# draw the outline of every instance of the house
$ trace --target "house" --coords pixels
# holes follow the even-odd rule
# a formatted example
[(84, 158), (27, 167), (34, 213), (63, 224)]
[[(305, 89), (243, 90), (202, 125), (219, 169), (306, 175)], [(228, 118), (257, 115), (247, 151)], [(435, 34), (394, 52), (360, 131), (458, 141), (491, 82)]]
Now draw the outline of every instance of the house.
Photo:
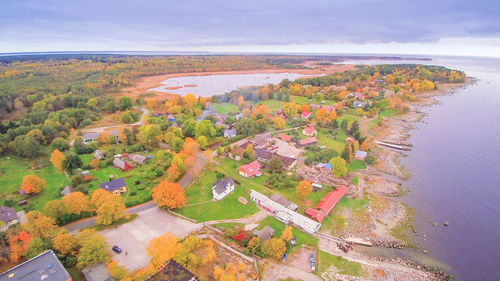
[(257, 135), (251, 140), (249, 141), (252, 142), (254, 144), (254, 148), (262, 148), (266, 146), (271, 141), (272, 137), (273, 136), (269, 133), (265, 133), (263, 134)]
[(229, 157), (234, 159), (237, 160), (241, 160), (242, 157), (245, 151), (245, 149), (241, 147), (237, 146), (236, 145), (229, 153)]
[(261, 241), (265, 241), (271, 239), (274, 235), (275, 231), (272, 227), (268, 226), (265, 226), (265, 227), (259, 230), (254, 231), (253, 234), (261, 239)]
[(16, 212), (13, 208), (5, 206), (1, 206), (0, 209), (0, 231), (2, 232), (7, 230), (10, 226), (19, 222), (19, 220), (18, 216)]
[(298, 146), (304, 147), (307, 146), (317, 144), (317, 142), (318, 142), (316, 137), (310, 137), (308, 138), (307, 138), (300, 140), (297, 142)]
[(272, 161), (271, 160), (273, 156), (273, 153), (265, 149), (254, 149), (256, 157), (259, 161), (266, 162)]
[(100, 188), (110, 192), (116, 195), (119, 195), (123, 193), (127, 190), (126, 184), (124, 180), (124, 178), (118, 178), (105, 182), (99, 184)]
[(178, 263), (172, 260), (171, 260), (162, 268), (152, 276), (149, 277), (145, 280), (150, 281), (196, 281), (198, 280), (195, 275)]
[(292, 224), (307, 233), (312, 234), (316, 232), (321, 226), (321, 224), (298, 213), (289, 209), (278, 203), (272, 200), (266, 196), (254, 190), (250, 190), (250, 199), (256, 203), (259, 207), (268, 211), (272, 213), (275, 217), (277, 219), (285, 224)]
[(309, 124), (303, 129), (302, 134), (308, 136), (310, 136), (311, 137), (316, 135), (317, 133), (316, 128), (315, 130), (314, 125), (310, 124)]
[(123, 160), (119, 158), (115, 158), (113, 161), (113, 165), (117, 168), (121, 169), (123, 171), (127, 171), (133, 168), (133, 166), (129, 163), (128, 162)]
[(279, 138), (284, 141), (287, 142), (288, 142), (292, 141), (292, 137), (287, 135), (283, 133), (281, 133), (278, 135), (278, 139)]
[(234, 129), (227, 129), (223, 131), (223, 134), (224, 138), (232, 138), (236, 136), (237, 134), (236, 130)]
[(276, 155), (281, 161), (285, 170), (291, 170), (297, 163), (298, 162), (296, 158), (289, 157), (276, 154)]
[(361, 100), (359, 101), (365, 100), (366, 97), (364, 93), (355, 93), (355, 97), (357, 100)]
[(259, 162), (256, 160), (248, 164), (240, 166), (239, 170), (239, 174), (244, 177), (246, 177), (248, 178), (256, 176), (257, 177), (262, 175), (262, 173), (260, 170), (261, 167)]
[(310, 118), (312, 116), (312, 112), (302, 112), (301, 114), (301, 118), (306, 119)]
[(166, 118), (168, 122), (172, 122), (176, 121), (176, 117), (174, 115), (170, 114), (166, 116)]
[(65, 186), (63, 190), (62, 189), (61, 194), (63, 197), (73, 192), (74, 192), (74, 188), (70, 186)]
[(359, 101), (355, 101), (352, 103), (352, 107), (355, 108), (363, 108), (367, 105), (365, 104), (367, 103)]
[(313, 210), (312, 208), (306, 208), (306, 214), (314, 220), (320, 222), (324, 220), (324, 219), (329, 213), (340, 199), (344, 196), (347, 191), (347, 186), (341, 185), (336, 187), (336, 189), (331, 191), (324, 197), (323, 197)]
[(354, 155), (355, 160), (359, 160), (364, 161), (367, 155), (367, 152), (365, 151), (359, 150), (355, 150)]
[(278, 203), (284, 207), (293, 211), (297, 211), (295, 210), (299, 207), (298, 206), (285, 198), (281, 195), (277, 193), (274, 193), (273, 195), (269, 197), (269, 199), (274, 201), (274, 202)]
[(96, 150), (94, 154), (94, 158), (96, 158), (98, 160), (103, 160), (105, 159), (105, 155), (103, 151), (99, 150)]
[(356, 140), (352, 137), (347, 137), (345, 140), (346, 143), (352, 143)]
[(115, 281), (115, 280), (110, 274), (105, 264), (101, 263), (96, 263), (91, 266), (87, 267), (82, 270), (82, 272), (85, 277), (87, 281)]
[(49, 250), (28, 260), (0, 274), (0, 281), (29, 281), (33, 280), (52, 281), (72, 281), (71, 277), (52, 250)]
[(213, 125), (216, 127), (222, 127), (226, 129), (228, 129), (230, 126), (224, 123), (225, 122), (218, 121)]
[(330, 163), (320, 163), (315, 166), (318, 168), (323, 168), (329, 171), (331, 171), (332, 167)]
[(128, 156), (129, 159), (140, 165), (143, 165), (147, 159), (146, 157), (138, 154), (132, 154)]
[(86, 144), (96, 141), (99, 138), (100, 134), (100, 133), (95, 132), (91, 132), (89, 133), (85, 133), (82, 138), (83, 138), (83, 143)]
[(212, 187), (212, 194), (214, 199), (216, 200), (220, 200), (222, 199), (234, 190), (235, 186), (235, 182), (232, 178), (226, 177), (227, 178), (217, 180)]

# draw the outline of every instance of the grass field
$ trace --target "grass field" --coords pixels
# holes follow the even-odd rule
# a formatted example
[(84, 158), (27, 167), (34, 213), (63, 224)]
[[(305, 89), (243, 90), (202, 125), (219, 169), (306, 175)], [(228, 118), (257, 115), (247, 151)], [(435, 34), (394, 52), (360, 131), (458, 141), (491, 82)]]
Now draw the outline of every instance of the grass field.
[[(294, 227), (292, 231), (293, 235), (297, 242), (295, 246), (292, 247), (292, 250), (298, 247), (303, 244), (309, 245), (317, 248), (318, 243), (318, 239), (317, 239), (310, 235), (305, 233)], [(264, 219), (260, 222), (258, 227), (256, 228), (257, 230), (261, 229), (265, 226), (269, 226), (275, 230), (274, 237), (280, 237), (282, 233), (286, 226), (275, 218), (269, 216)]]
[(325, 219), (322, 224), (321, 230), (330, 230), (333, 235), (337, 234), (338, 231), (343, 229), (345, 225), (346, 221), (342, 214), (345, 209), (348, 209), (354, 218), (358, 215), (362, 215), (366, 210), (365, 206), (368, 202), (367, 199), (352, 199), (344, 196), (336, 205)]
[(282, 109), (283, 104), (285, 103), (284, 101), (274, 100), (266, 100), (257, 102), (265, 105), (272, 111), (276, 111)]
[[(29, 206), (36, 210), (41, 210), (47, 201), (60, 197), (59, 189), (69, 183), (69, 181), (63, 172), (57, 171), (47, 160), (43, 159), (32, 161), (12, 156), (0, 158), (0, 194), (2, 203), (8, 197), (15, 201), (22, 199), (19, 195), (13, 195), (19, 190), (24, 176), (31, 174), (36, 175), (45, 180), (46, 184), (41, 193), (28, 198)], [(16, 205), (15, 209), (20, 210), (21, 208)], [(35, 164), (37, 168), (32, 168)]]
[(388, 118), (392, 117), (396, 115), (396, 111), (393, 109), (387, 109), (385, 110), (380, 112), (377, 118), (371, 121), (369, 125), (369, 128), (372, 129), (376, 127), (378, 125), (379, 121), (383, 119), (384, 118)]
[(340, 154), (343, 150), (345, 146), (345, 141), (346, 135), (344, 131), (340, 129), (336, 130), (336, 135), (331, 134), (326, 130), (320, 129), (317, 135), (318, 143), (319, 145), (324, 146), (327, 148), (332, 149), (336, 151)]
[(237, 105), (235, 105), (231, 103), (223, 102), (225, 103), (213, 103), (212, 106), (213, 110), (218, 113), (221, 114), (237, 113), (240, 111)]
[(348, 167), (349, 171), (363, 170), (368, 168), (367, 167), (363, 161), (359, 160), (355, 160), (350, 163), (349, 163)]
[(185, 189), (187, 200), (187, 205), (195, 203), (203, 202), (212, 200), (212, 193), (211, 188), (213, 184), (217, 179), (216, 174), (213, 170), (208, 169), (204, 170), (199, 179), (198, 179), (193, 183)]
[(325, 272), (329, 267), (333, 266), (337, 269), (337, 273), (345, 275), (357, 276), (359, 277), (363, 276), (362, 271), (362, 265), (359, 263), (350, 261), (343, 258), (339, 256), (335, 256), (323, 251), (320, 251), (319, 256), (319, 269), (318, 274)]
[[(212, 220), (231, 219), (242, 218), (258, 212), (258, 208), (251, 201), (247, 193), (243, 187), (237, 185), (234, 191), (221, 200), (208, 202), (184, 207), (178, 211), (178, 213), (185, 216), (193, 219), (199, 222), (204, 222)], [(238, 197), (244, 197), (249, 201), (247, 205), (244, 205), (238, 201)]]

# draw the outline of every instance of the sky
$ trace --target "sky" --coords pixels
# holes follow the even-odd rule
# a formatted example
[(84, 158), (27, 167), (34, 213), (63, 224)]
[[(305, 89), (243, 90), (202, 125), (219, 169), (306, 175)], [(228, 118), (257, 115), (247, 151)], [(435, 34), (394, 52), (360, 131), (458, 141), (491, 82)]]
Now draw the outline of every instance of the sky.
[(251, 52), (354, 53), (491, 56), (500, 57), (500, 0), (341, 0), (246, 0), (184, 0), (180, 1), (162, 0), (0, 0), (0, 53), (13, 52), (82, 51), (176, 51), (209, 52)]

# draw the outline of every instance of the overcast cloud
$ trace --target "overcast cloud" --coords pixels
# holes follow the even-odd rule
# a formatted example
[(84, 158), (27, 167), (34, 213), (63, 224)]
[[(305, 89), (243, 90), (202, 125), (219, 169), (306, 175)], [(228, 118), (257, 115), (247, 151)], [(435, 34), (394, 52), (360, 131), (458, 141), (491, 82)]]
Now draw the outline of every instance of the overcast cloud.
[(500, 5), (498, 1), (434, 0), (407, 1), (399, 0), (374, 1), (370, 0), (312, 0), (304, 1), (282, 0), (232, 1), (184, 0), (180, 1), (104, 0), (0, 0), (0, 52), (31, 51), (116, 50), (226, 50), (253, 50), (250, 46), (260, 46), (258, 50), (280, 51), (295, 46), (320, 45), (327, 49), (347, 45), (372, 46), (381, 44), (398, 45), (440, 44), (444, 39), (462, 38), (479, 38), (483, 42), (491, 42), (490, 48), (500, 47), (496, 39), (500, 38)]

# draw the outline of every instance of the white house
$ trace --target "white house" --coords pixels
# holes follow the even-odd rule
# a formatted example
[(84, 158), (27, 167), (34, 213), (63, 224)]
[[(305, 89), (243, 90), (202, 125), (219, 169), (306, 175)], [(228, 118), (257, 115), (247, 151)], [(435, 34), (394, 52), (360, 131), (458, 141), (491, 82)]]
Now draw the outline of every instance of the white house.
[(234, 190), (235, 186), (235, 181), (231, 178), (227, 177), (221, 180), (220, 179), (215, 182), (212, 188), (212, 192), (214, 200), (220, 200), (222, 199)]
[(0, 231), (6, 231), (10, 226), (19, 222), (19, 218), (17, 213), (16, 213), (14, 209), (6, 206), (1, 206), (0, 209)]

